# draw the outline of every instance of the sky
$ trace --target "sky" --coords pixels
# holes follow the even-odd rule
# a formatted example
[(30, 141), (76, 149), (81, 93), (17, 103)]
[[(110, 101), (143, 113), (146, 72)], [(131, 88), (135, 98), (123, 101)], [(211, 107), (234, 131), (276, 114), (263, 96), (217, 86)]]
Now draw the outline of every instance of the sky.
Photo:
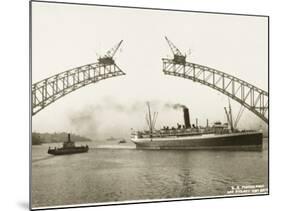
[[(228, 106), (228, 97), (208, 87), (185, 79), (164, 75), (162, 71), (162, 58), (172, 58), (172, 54), (164, 38), (166, 36), (185, 54), (191, 49), (192, 54), (187, 57), (188, 61), (214, 68), (244, 80), (268, 92), (268, 46), (267, 19), (263, 17), (244, 16), (155, 10), (60, 4), (32, 2), (32, 83), (36, 82), (63, 71), (86, 64), (96, 62), (98, 57), (102, 55), (121, 40), (125, 40), (114, 58), (118, 65), (127, 75), (104, 80), (84, 87), (58, 100), (41, 111), (32, 118), (33, 131), (40, 132), (70, 132), (86, 136), (93, 139), (100, 139), (112, 136), (117, 137), (127, 137), (132, 129), (142, 129), (146, 128), (145, 116), (146, 110), (145, 102), (150, 101), (153, 112), (159, 112), (156, 127), (161, 127), (165, 125), (174, 125), (178, 122), (183, 124), (183, 117), (181, 109), (173, 109), (170, 105), (178, 103), (188, 106), (192, 123), (197, 117), (200, 125), (205, 125), (207, 117), (210, 123), (217, 121), (226, 121), (223, 107)], [(247, 129), (266, 127), (265, 123), (246, 108), (238, 126)], [(240, 104), (231, 100), (234, 117), (239, 112)]]

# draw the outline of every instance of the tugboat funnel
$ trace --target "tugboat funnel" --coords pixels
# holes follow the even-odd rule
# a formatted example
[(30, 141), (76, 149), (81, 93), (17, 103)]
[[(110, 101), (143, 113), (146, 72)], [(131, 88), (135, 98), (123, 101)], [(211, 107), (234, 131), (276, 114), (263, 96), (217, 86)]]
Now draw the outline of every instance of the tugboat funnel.
[(68, 133), (68, 142), (71, 142), (70, 135), (70, 133)]

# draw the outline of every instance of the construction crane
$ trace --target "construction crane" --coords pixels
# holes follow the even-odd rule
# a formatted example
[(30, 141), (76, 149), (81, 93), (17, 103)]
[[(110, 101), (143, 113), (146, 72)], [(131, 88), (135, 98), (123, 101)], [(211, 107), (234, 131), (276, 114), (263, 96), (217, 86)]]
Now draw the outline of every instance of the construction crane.
[(113, 58), (115, 54), (119, 48), (123, 41), (122, 39), (118, 44), (106, 52), (105, 56), (99, 58), (98, 61), (100, 64), (109, 65), (115, 64), (115, 62)]
[(173, 60), (174, 64), (176, 64), (185, 65), (186, 63), (186, 55), (183, 55), (177, 47), (165, 36), (165, 38), (172, 52), (174, 57)]

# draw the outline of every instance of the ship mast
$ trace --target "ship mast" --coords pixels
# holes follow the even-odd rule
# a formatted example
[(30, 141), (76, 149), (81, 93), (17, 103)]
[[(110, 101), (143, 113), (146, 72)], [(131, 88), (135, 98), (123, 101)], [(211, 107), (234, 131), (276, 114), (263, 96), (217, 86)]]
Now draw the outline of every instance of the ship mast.
[(158, 112), (154, 112), (153, 115), (153, 116), (152, 118), (150, 106), (149, 102), (147, 102), (148, 112), (148, 117), (146, 114), (146, 119), (149, 129), (151, 141), (152, 141), (153, 133), (153, 131), (155, 127), (156, 121), (158, 116)]
[(232, 115), (232, 111), (230, 101), (229, 102), (229, 110), (228, 112), (226, 107), (224, 107), (224, 108), (226, 115), (228, 123), (230, 127), (231, 132), (235, 131), (234, 130), (233, 119)]
[(231, 131), (233, 132), (234, 129), (233, 124), (232, 110), (231, 108), (230, 99), (229, 101), (229, 114), (231, 125)]
[(152, 126), (152, 122), (151, 115), (150, 106), (149, 102), (147, 102), (148, 110), (148, 117), (149, 115), (148, 124), (150, 132), (151, 136), (152, 134), (152, 130), (153, 130)]
[(229, 115), (226, 107), (224, 107), (224, 108), (226, 115), (228, 124), (231, 125)]

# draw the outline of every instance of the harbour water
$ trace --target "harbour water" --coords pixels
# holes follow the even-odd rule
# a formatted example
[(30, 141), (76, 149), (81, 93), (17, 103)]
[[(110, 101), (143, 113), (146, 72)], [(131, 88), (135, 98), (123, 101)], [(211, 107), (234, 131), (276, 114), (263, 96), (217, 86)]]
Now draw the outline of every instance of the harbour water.
[(88, 153), (59, 156), (47, 155), (48, 146), (60, 146), (60, 144), (45, 144), (36, 146), (32, 146), (32, 207), (40, 207), (53, 206), (95, 203), (127, 201), (140, 201), (150, 199), (161, 199), (218, 196), (227, 195), (229, 190), (235, 186), (244, 186), (259, 185), (267, 188), (268, 176), (268, 140), (264, 138), (263, 151), (199, 150), (136, 150), (132, 143), (121, 144), (104, 142), (104, 144), (88, 143), (80, 143), (83, 144), (88, 144), (90, 148)]

